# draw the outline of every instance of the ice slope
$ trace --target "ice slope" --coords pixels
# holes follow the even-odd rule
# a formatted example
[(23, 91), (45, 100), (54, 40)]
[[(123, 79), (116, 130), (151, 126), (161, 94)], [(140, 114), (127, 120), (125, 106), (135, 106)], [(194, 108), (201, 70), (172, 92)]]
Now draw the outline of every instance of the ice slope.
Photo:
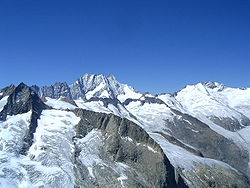
[(38, 122), (38, 126), (36, 131), (34, 135), (34, 142), (31, 147), (28, 154), (33, 161), (40, 162), (43, 167), (40, 173), (42, 173), (42, 177), (40, 181), (44, 182), (45, 185), (50, 185), (50, 187), (74, 187), (74, 178), (73, 163), (74, 149), (73, 138), (75, 134), (73, 127), (81, 120), (72, 113), (73, 112), (69, 112), (58, 110), (44, 110)]
[(139, 101), (133, 101), (126, 105), (126, 108), (129, 112), (135, 116), (138, 121), (142, 124), (144, 129), (149, 132), (156, 131), (161, 131), (165, 129), (166, 127), (164, 121), (168, 119), (168, 120), (172, 120), (173, 118), (173, 114), (168, 106), (164, 104), (154, 104), (144, 103), (144, 105), (142, 101), (138, 100)]
[(249, 112), (250, 106), (250, 89), (248, 88), (242, 89), (244, 88), (232, 88), (226, 87), (226, 88), (219, 92), (217, 92), (214, 90), (210, 89), (209, 91), (210, 95), (211, 95), (218, 100), (219, 100), (224, 104), (240, 112), (249, 118), (250, 118), (250, 110)]
[(183, 107), (182, 107), (181, 103), (178, 102), (173, 95), (169, 94), (160, 94), (162, 95), (158, 95), (155, 97), (161, 100), (170, 107), (177, 110), (182, 111), (183, 111)]
[(78, 123), (79, 119), (73, 113), (59, 110), (44, 110), (38, 123), (38, 127), (34, 135), (34, 142), (28, 152), (27, 156), (20, 155), (19, 152), (22, 146), (24, 136), (30, 122), (31, 112), (10, 117), (4, 122), (0, 123), (1, 128), (0, 137), (1, 148), (0, 161), (1, 159), (0, 168), (0, 187), (16, 187), (14, 188), (21, 187), (38, 187), (42, 186), (49, 187), (74, 187), (73, 162), (72, 164), (74, 147), (72, 139), (75, 134), (74, 131), (73, 126)]
[[(184, 110), (192, 114), (193, 115), (200, 115), (222, 117), (222, 118), (226, 117), (235, 118), (239, 120), (242, 118), (242, 114), (231, 106), (229, 106), (229, 102), (228, 98), (231, 94), (229, 95), (228, 89), (222, 90), (224, 91), (219, 91), (214, 88), (213, 89), (206, 87), (201, 83), (198, 83), (200, 84), (188, 86), (177, 93), (177, 96), (174, 98), (183, 106)], [(232, 98), (231, 96), (231, 100), (235, 100)], [(231, 104), (235, 104), (232, 102), (230, 102)]]
[(0, 123), (0, 180), (0, 187), (2, 188), (11, 187), (9, 188), (24, 187), (28, 187), (28, 180), (24, 176), (27, 172), (25, 168), (26, 161), (25, 157), (19, 155), (20, 149), (21, 151), (24, 136), (28, 128), (30, 121), (31, 116), (31, 112), (27, 112), (29, 113), (14, 115), (16, 116), (7, 116), (6, 121)]
[(77, 107), (67, 102), (63, 101), (62, 101), (59, 99), (54, 99), (47, 97), (46, 98), (46, 105), (47, 105), (55, 109), (62, 110), (72, 110), (77, 108), (81, 108), (87, 110), (109, 114), (111, 113), (120, 117), (129, 119), (130, 120), (138, 124), (140, 123), (135, 119), (136, 118), (131, 117), (131, 115), (127, 109), (122, 105), (121, 104), (117, 104), (117, 106), (115, 106), (112, 104), (108, 104), (106, 108), (103, 102), (104, 101), (86, 101), (81, 99), (75, 100), (74, 101), (77, 105)]
[(0, 111), (2, 111), (4, 107), (7, 103), (8, 99), (8, 96), (3, 97), (0, 101)]
[(127, 85), (123, 85), (123, 93), (118, 95), (117, 98), (122, 104), (126, 99), (138, 99), (143, 96), (142, 95), (142, 94), (138, 92), (137, 92), (131, 87)]
[(45, 104), (56, 109), (63, 110), (70, 109), (74, 109), (77, 107), (67, 102), (62, 101), (59, 99), (54, 99), (47, 97), (46, 96), (46, 100)]

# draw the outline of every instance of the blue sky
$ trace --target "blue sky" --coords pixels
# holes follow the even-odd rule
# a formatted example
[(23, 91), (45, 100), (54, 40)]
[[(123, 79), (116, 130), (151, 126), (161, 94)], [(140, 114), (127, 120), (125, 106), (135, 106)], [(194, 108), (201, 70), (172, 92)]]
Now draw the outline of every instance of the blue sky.
[(57, 81), (64, 81), (71, 83), (85, 73), (94, 73), (107, 75), (111, 73), (121, 82), (134, 86), (138, 90), (154, 93), (173, 92), (180, 89), (186, 85), (206, 81), (218, 81), (234, 87), (250, 87), (250, 0), (244, 0), (161, 0), (157, 1), (151, 0), (75, 0), (71, 1), (57, 0), (0, 0), (0, 88), (12, 83), (17, 84), (22, 81), (28, 84), (49, 85)]

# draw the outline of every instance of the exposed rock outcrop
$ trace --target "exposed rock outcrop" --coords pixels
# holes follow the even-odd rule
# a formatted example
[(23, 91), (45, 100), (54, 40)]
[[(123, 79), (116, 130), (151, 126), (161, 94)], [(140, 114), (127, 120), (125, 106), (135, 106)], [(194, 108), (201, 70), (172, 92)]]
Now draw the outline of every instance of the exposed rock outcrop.
[(37, 121), (39, 118), (41, 113), (43, 109), (48, 109), (49, 107), (45, 105), (36, 93), (29, 87), (23, 83), (20, 83), (16, 88), (12, 86), (5, 91), (8, 92), (9, 97), (8, 98), (7, 104), (5, 105), (3, 109), (0, 113), (0, 120), (5, 121), (7, 116), (11, 116), (19, 114), (27, 113), (27, 112), (31, 111), (31, 120), (28, 131), (25, 136), (24, 139), (23, 149), (22, 149), (21, 153), (24, 154), (32, 144), (33, 135), (36, 129), (37, 125)]
[[(101, 130), (102, 134), (105, 137), (103, 146), (100, 149), (104, 160), (114, 163), (121, 163), (127, 166), (130, 169), (131, 173), (126, 175), (130, 177), (122, 183), (128, 187), (178, 187), (175, 181), (174, 169), (158, 144), (140, 127), (134, 123), (126, 119), (121, 118), (111, 114), (96, 113), (80, 109), (74, 111), (77, 116), (81, 117), (81, 120), (76, 127), (76, 138), (84, 138), (91, 130), (96, 129)], [(113, 179), (118, 177), (113, 177), (108, 173), (109, 178)], [(95, 170), (96, 174), (99, 169), (96, 166)], [(119, 187), (119, 184), (115, 185), (110, 187)], [(98, 177), (95, 181), (99, 184)]]

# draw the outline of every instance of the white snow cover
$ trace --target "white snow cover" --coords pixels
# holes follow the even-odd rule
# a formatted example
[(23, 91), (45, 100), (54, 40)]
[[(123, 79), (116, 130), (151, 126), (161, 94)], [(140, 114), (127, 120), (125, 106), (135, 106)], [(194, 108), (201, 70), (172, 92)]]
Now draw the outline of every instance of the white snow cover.
[(135, 92), (133, 88), (127, 85), (124, 85), (123, 88), (123, 94), (118, 95), (117, 97), (119, 101), (123, 103), (125, 100), (130, 98), (131, 99), (138, 99), (143, 96), (141, 95), (143, 94), (136, 92)]
[(28, 129), (30, 121), (31, 112), (8, 117), (6, 121), (0, 123), (0, 148), (2, 148), (0, 152), (0, 159), (3, 163), (0, 163), (0, 176), (5, 176), (6, 178), (0, 178), (0, 187), (26, 187), (24, 188), (31, 187), (33, 188), (42, 186), (49, 187), (74, 187), (74, 181), (72, 159), (72, 151), (73, 147), (72, 138), (75, 134), (73, 128), (74, 125), (78, 123), (79, 119), (72, 112), (68, 112), (57, 110), (44, 110), (38, 123), (37, 129), (34, 135), (34, 142), (28, 152), (27, 156), (20, 155), (19, 152), (22, 147), (23, 139)]
[(77, 117), (72, 112), (68, 112), (59, 110), (44, 110), (38, 122), (38, 126), (34, 135), (34, 142), (31, 147), (29, 151), (29, 155), (33, 160), (41, 163), (41, 169), (37, 169), (43, 174), (40, 180), (46, 185), (50, 185), (52, 187), (59, 187), (59, 185), (62, 187), (74, 187), (74, 175), (73, 166), (72, 162), (73, 158), (74, 147), (72, 139), (75, 134), (73, 127), (75, 125), (81, 120)]
[(199, 163), (207, 165), (211, 167), (214, 165), (218, 165), (228, 169), (232, 169), (236, 171), (238, 171), (229, 165), (223, 162), (212, 159), (200, 157), (195, 155), (180, 147), (176, 145), (170, 143), (162, 136), (156, 133), (150, 133), (150, 135), (161, 147), (173, 166), (177, 168), (179, 168), (177, 167), (183, 168), (186, 170), (191, 170), (195, 167), (195, 163)]
[(27, 112), (29, 113), (14, 115), (16, 116), (7, 116), (6, 121), (2, 122), (0, 122), (0, 149), (1, 147), (0, 153), (3, 154), (3, 155), (0, 155), (0, 157), (4, 155), (6, 152), (10, 152), (12, 153), (19, 152), (19, 151), (21, 147), (22, 141), (30, 123), (31, 112)]
[(90, 74), (85, 74), (84, 76), (80, 78), (77, 82), (79, 83), (80, 82), (84, 86), (83, 90), (87, 93), (89, 91), (94, 90), (97, 86), (101, 84), (101, 83), (106, 81), (105, 76), (101, 75), (102, 74), (98, 75)]
[[(31, 112), (27, 112), (29, 113), (14, 115), (16, 116), (7, 116), (6, 121), (0, 123), (0, 162), (1, 160), (0, 167), (0, 187), (2, 188), (13, 187), (17, 188), (18, 187), (25, 187), (22, 185), (27, 185), (28, 188), (28, 181), (25, 177), (21, 178), (20, 174), (26, 173), (25, 168), (20, 164), (24, 161), (23, 157), (17, 156), (21, 149), (24, 137), (28, 129), (29, 123), (30, 125)], [(7, 176), (7, 178), (2, 178), (2, 176)]]
[(219, 99), (221, 99), (222, 102), (232, 108), (240, 112), (249, 118), (250, 118), (250, 110), (249, 112), (250, 106), (250, 88), (243, 89), (237, 88), (225, 88), (224, 90), (220, 92), (210, 91), (211, 94), (215, 97)]
[(106, 113), (110, 113), (112, 112), (108, 109), (104, 107), (104, 103), (101, 101), (96, 101), (86, 102), (81, 99), (77, 99), (79, 100), (75, 100), (75, 102), (79, 108), (80, 108), (93, 111), (98, 112)]
[(45, 104), (52, 107), (56, 109), (62, 110), (69, 109), (73, 109), (77, 108), (77, 107), (67, 102), (63, 101), (62, 101), (59, 99), (54, 99), (47, 97), (46, 98), (47, 102), (46, 100)]
[[(104, 89), (105, 85), (106, 86), (105, 82), (101, 82), (97, 87), (90, 91), (86, 93), (86, 98), (87, 100), (94, 96), (94, 95), (102, 89)], [(108, 98), (109, 97), (109, 93), (105, 90), (104, 93), (102, 93), (100, 97), (103, 98), (107, 97)]]
[(3, 97), (0, 101), (0, 113), (2, 111), (4, 107), (7, 103), (8, 101), (8, 97), (10, 96), (7, 96)]
[(184, 110), (188, 112), (192, 115), (194, 116), (199, 115), (211, 116), (224, 117), (228, 117), (232, 118), (241, 119), (242, 115), (240, 112), (233, 108), (229, 106), (227, 102), (226, 103), (227, 96), (222, 93), (224, 91), (214, 91), (214, 89), (209, 88), (205, 87), (202, 83), (198, 83), (200, 84), (189, 86), (188, 86), (179, 92), (178, 93), (176, 97), (175, 97), (178, 102), (181, 103)]
[(121, 117), (124, 118), (126, 118), (138, 124), (141, 124), (135, 119), (134, 119), (126, 108), (120, 104), (116, 105), (118, 106), (116, 108), (113, 104), (109, 104), (107, 105), (109, 106), (105, 107), (103, 102), (101, 101), (95, 101), (87, 102), (81, 99), (77, 99), (79, 100), (74, 100), (78, 107), (84, 109), (96, 112), (104, 113), (109, 114), (111, 113)]
[(129, 97), (134, 98), (138, 98), (142, 95), (136, 92), (135, 92), (133, 88), (125, 84), (122, 84), (117, 81), (113, 75), (109, 75), (108, 78), (101, 74), (99, 75), (89, 74), (85, 74), (85, 75), (72, 84), (70, 87), (76, 87), (81, 84), (81, 91), (82, 89), (85, 93), (86, 97), (87, 100), (93, 97), (106, 98), (113, 98), (114, 96), (118, 97), (123, 103), (122, 97), (123, 98), (125, 99)]
[(182, 106), (172, 95), (168, 94), (160, 94), (162, 95), (158, 95), (157, 98), (160, 99), (170, 107), (177, 110), (182, 111), (183, 107)]
[(132, 101), (134, 102), (130, 102), (126, 107), (126, 108), (129, 112), (135, 116), (140, 123), (139, 125), (142, 125), (145, 130), (149, 132), (154, 131), (160, 131), (164, 129), (166, 129), (166, 127), (164, 123), (165, 120), (171, 120), (173, 119), (173, 115), (169, 107), (168, 107), (164, 104), (154, 104), (144, 103), (143, 105), (141, 101)]

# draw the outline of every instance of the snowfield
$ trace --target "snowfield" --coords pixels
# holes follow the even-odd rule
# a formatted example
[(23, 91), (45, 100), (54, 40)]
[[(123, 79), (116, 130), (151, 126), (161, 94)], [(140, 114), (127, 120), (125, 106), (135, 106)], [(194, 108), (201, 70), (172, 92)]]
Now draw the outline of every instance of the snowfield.
[(3, 97), (0, 101), (0, 111), (2, 111), (4, 107), (7, 103), (8, 101), (8, 97), (10, 96), (7, 96)]
[(56, 110), (44, 110), (38, 123), (38, 127), (34, 135), (34, 142), (28, 152), (27, 156), (20, 155), (18, 153), (22, 146), (23, 141), (23, 137), (29, 126), (31, 113), (22, 114), (11, 117), (8, 117), (7, 121), (0, 124), (1, 128), (0, 136), (2, 149), (0, 157), (1, 162), (0, 169), (1, 170), (0, 177), (8, 177), (0, 180), (0, 187), (26, 187), (38, 187), (42, 186), (51, 187), (74, 187), (73, 163), (72, 162), (73, 158), (74, 146), (72, 142), (72, 139), (75, 134), (74, 131), (73, 126), (77, 124), (80, 119), (71, 112)]

